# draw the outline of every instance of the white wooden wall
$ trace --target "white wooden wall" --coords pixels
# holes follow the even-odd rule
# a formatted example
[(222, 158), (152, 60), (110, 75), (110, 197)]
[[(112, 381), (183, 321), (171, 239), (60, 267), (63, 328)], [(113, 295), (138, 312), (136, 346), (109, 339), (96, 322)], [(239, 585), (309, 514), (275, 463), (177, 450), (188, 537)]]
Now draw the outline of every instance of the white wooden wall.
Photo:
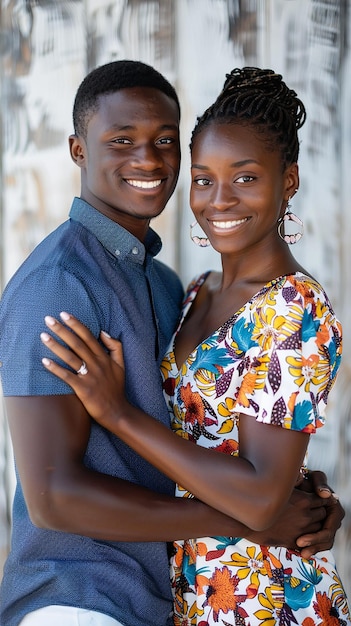
[[(339, 493), (347, 513), (335, 550), (342, 577), (351, 597), (351, 491), (350, 486), (351, 410), (351, 206), (351, 179), (349, 168), (351, 157), (351, 50), (351, 0), (54, 0), (50, 3), (38, 0), (0, 0), (1, 113), (3, 122), (0, 262), (3, 286), (34, 245), (49, 231), (66, 218), (73, 194), (79, 194), (79, 174), (69, 159), (67, 137), (72, 132), (71, 109), (76, 88), (88, 70), (113, 59), (132, 58), (152, 64), (176, 85), (182, 104), (183, 163), (178, 188), (166, 211), (154, 224), (165, 242), (161, 258), (177, 269), (185, 283), (196, 273), (208, 267), (219, 267), (215, 251), (197, 249), (189, 239), (190, 210), (188, 204), (189, 137), (196, 118), (218, 93), (226, 73), (236, 66), (253, 65), (269, 67), (282, 73), (290, 87), (295, 88), (307, 106), (308, 120), (301, 133), (300, 186), (293, 209), (305, 222), (305, 236), (294, 251), (299, 259), (325, 286), (344, 325), (344, 361), (328, 412), (328, 424), (314, 440), (310, 459), (311, 465), (327, 471), (330, 482)], [(5, 419), (0, 417), (0, 563), (8, 548), (10, 507), (13, 489), (12, 457)]]

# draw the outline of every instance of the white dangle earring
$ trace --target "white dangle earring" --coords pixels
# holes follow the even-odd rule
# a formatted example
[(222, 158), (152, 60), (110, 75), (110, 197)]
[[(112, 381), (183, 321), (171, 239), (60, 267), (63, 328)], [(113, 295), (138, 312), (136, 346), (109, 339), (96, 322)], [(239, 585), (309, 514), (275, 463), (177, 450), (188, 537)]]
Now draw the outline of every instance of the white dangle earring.
[[(301, 219), (293, 213), (291, 212), (291, 208), (290, 201), (291, 197), (289, 196), (287, 204), (285, 213), (278, 221), (278, 234), (282, 240), (283, 240), (288, 244), (294, 244), (298, 242), (302, 238), (303, 234), (303, 223)], [(291, 221), (299, 225), (300, 229), (298, 232), (289, 234), (285, 232), (286, 223)]]
[(193, 242), (200, 247), (207, 247), (211, 245), (210, 240), (206, 237), (200, 237), (196, 235), (193, 234), (193, 230), (198, 223), (196, 222), (198, 221), (194, 221), (190, 226), (190, 237)]

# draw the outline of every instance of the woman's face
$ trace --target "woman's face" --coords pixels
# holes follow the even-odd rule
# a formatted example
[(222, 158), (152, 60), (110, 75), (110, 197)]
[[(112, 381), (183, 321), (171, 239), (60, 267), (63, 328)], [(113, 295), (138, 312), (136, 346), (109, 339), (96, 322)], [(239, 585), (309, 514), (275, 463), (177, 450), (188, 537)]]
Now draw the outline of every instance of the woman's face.
[(298, 186), (298, 169), (296, 163), (283, 170), (280, 151), (271, 149), (264, 140), (264, 136), (252, 127), (238, 124), (223, 124), (213, 123), (206, 127), (195, 137), (192, 152), (190, 203), (196, 219), (210, 240), (213, 247), (221, 253), (239, 253), (256, 246), (277, 242), (277, 221), (284, 213), (288, 198)]

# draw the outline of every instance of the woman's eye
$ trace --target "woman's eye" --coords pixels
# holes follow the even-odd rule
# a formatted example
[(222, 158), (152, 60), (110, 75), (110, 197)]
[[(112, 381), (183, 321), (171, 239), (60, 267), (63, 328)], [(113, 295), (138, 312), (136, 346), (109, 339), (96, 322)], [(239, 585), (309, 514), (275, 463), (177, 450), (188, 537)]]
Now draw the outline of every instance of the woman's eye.
[(201, 179), (196, 179), (194, 180), (194, 184), (201, 186), (207, 186), (211, 184), (209, 179), (203, 178), (199, 178)]
[(252, 182), (254, 179), (254, 177), (249, 175), (243, 175), (236, 179), (235, 182), (243, 183)]

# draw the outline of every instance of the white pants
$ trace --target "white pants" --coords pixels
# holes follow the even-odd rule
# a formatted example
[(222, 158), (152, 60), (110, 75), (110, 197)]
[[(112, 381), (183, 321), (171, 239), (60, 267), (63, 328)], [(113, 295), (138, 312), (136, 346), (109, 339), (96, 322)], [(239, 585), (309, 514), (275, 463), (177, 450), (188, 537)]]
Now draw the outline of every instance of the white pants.
[(89, 610), (73, 607), (51, 605), (29, 613), (24, 617), (19, 626), (106, 626), (124, 626), (111, 617), (101, 613)]

